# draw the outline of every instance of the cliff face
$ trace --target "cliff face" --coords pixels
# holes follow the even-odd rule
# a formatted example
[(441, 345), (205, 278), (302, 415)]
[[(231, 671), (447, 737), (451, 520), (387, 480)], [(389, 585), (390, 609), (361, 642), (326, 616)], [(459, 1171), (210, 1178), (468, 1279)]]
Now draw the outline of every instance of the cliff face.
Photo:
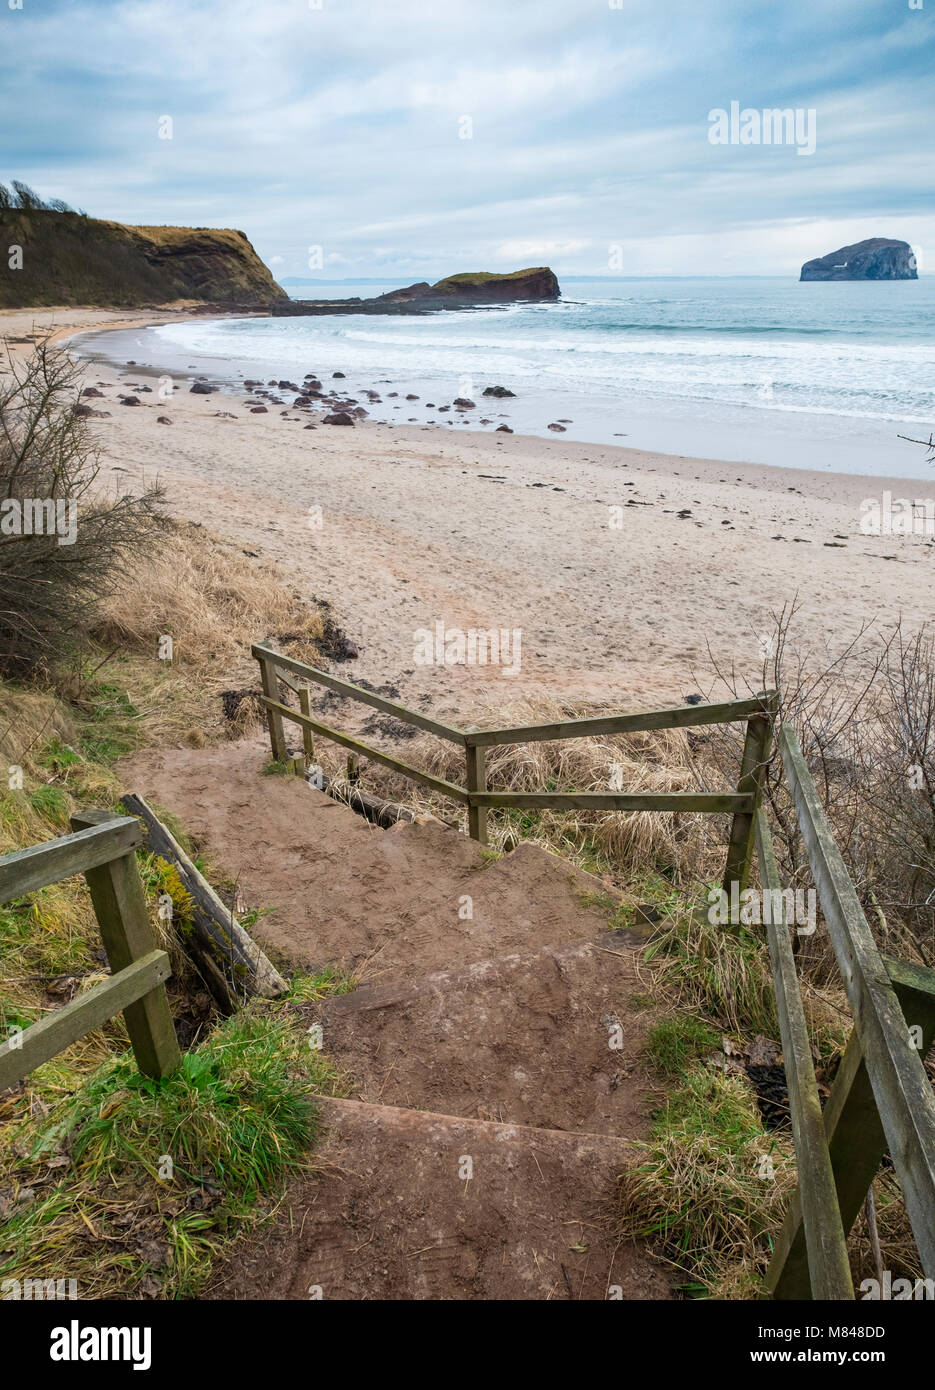
[(369, 299), (355, 298), (323, 301), (297, 300), (276, 303), (271, 310), (276, 315), (373, 314), (377, 315), (416, 314), (514, 302), (541, 302), (558, 300), (561, 292), (556, 276), (547, 266), (503, 274), (476, 272), (456, 274), (434, 283), (421, 282)]
[[(153, 306), (186, 299), (233, 307), (264, 308), (287, 297), (242, 232), (228, 229), (128, 226), (71, 213), (0, 208), (0, 307), (13, 308), (52, 305)], [(22, 268), (9, 268), (18, 258), (8, 248), (22, 247)]]
[(827, 280), (879, 280), (918, 279), (915, 257), (909, 244), (903, 241), (885, 238), (871, 238), (810, 261), (802, 265), (800, 281)]

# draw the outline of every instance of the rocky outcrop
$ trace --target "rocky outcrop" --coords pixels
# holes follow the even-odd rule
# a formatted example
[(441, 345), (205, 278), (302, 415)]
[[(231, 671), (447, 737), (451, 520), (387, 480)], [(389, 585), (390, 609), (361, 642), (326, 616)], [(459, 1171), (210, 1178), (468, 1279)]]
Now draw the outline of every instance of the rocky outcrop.
[(292, 316), (350, 314), (395, 315), (417, 314), (521, 302), (547, 302), (559, 300), (561, 292), (557, 278), (549, 267), (537, 267), (504, 274), (472, 272), (453, 275), (433, 284), (421, 282), (369, 299), (353, 298), (338, 300), (284, 300), (271, 305), (275, 316)]
[(807, 262), (802, 266), (800, 281), (863, 280), (901, 280), (918, 278), (916, 259), (910, 245), (904, 241), (885, 238), (871, 238)]
[[(288, 299), (243, 232), (229, 229), (133, 226), (93, 219), (79, 213), (0, 207), (0, 243), (3, 247), (0, 308), (14, 308), (50, 305), (161, 306), (182, 301), (209, 304), (228, 309), (268, 309), (275, 301)], [(10, 246), (22, 247), (21, 269), (8, 268)]]

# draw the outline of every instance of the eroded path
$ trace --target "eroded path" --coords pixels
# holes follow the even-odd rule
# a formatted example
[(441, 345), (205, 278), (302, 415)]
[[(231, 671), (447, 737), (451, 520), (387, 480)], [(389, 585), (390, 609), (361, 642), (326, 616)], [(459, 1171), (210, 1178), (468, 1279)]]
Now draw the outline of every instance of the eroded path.
[(319, 1006), (325, 1049), (353, 1078), (353, 1098), (320, 1101), (325, 1131), (315, 1176), (294, 1181), (277, 1221), (229, 1260), (211, 1291), (213, 1297), (369, 1299), (551, 1299), (656, 1298), (669, 1296), (669, 1273), (640, 1246), (615, 1242), (606, 1228), (616, 1177), (646, 1127), (654, 1091), (638, 1057), (649, 1017), (638, 1009), (637, 949), (608, 930), (606, 914), (594, 902), (602, 885), (530, 843), (494, 862), (468, 838), (432, 819), (381, 830), (298, 779), (261, 775), (268, 754), (259, 739), (208, 750), (178, 749), (141, 754), (125, 764), (125, 786), (175, 813), (221, 869), (237, 881), (245, 905), (273, 908), (252, 930), (276, 961), (312, 972), (330, 964), (355, 972), (359, 987)]

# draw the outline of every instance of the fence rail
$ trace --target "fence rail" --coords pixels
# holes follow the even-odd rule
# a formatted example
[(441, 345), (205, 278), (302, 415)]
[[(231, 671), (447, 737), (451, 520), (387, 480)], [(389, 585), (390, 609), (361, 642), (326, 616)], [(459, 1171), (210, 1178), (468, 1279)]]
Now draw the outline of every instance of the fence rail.
[[(775, 691), (739, 700), (495, 729), (458, 729), (283, 654), (264, 644), (254, 644), (251, 649), (260, 666), (263, 698), (274, 761), (290, 763), (283, 721), (299, 724), (304, 733), (303, 762), (314, 760), (313, 733), (338, 744), (357, 756), (363, 755), (468, 808), (469, 834), (485, 844), (488, 808), (552, 808), (560, 810), (673, 811), (733, 814), (732, 840), (745, 833), (739, 879), (744, 887), (743, 862), (748, 866), (752, 851), (752, 817), (756, 805), (757, 785), (741, 785), (735, 793), (536, 792), (492, 791), (487, 786), (484, 749), (498, 744), (541, 742), (613, 734), (687, 728), (749, 720), (768, 721), (777, 708)], [(465, 786), (425, 772), (311, 716), (307, 686), (298, 686), (285, 676), (287, 672), (393, 716), (400, 721), (465, 748)], [(301, 709), (297, 711), (278, 699), (277, 681), (281, 680), (299, 697)]]
[(117, 1014), (122, 1012), (140, 1072), (159, 1079), (175, 1071), (181, 1059), (165, 986), (172, 969), (167, 953), (156, 948), (134, 850), (143, 838), (137, 820), (105, 811), (85, 813), (72, 818), (73, 833), (0, 858), (0, 903), (11, 901), (73, 874), (85, 874), (112, 975), (46, 1018), (0, 1042), (0, 1091), (10, 1088), (42, 1064)]
[[(293, 721), (303, 729), (303, 759), (295, 759), (296, 769), (314, 759), (314, 732), (467, 806), (470, 836), (485, 844), (488, 809), (512, 807), (636, 811), (683, 811), (732, 814), (723, 884), (732, 902), (746, 888), (756, 859), (762, 888), (775, 901), (783, 891), (763, 799), (767, 766), (775, 754), (789, 786), (819, 898), (854, 1020), (852, 1034), (824, 1109), (821, 1105), (788, 922), (783, 910), (766, 932), (775, 989), (799, 1181), (775, 1244), (766, 1283), (774, 1298), (854, 1299), (846, 1240), (887, 1150), (895, 1167), (926, 1276), (935, 1279), (935, 1097), (922, 1062), (935, 1037), (935, 971), (880, 955), (795, 735), (789, 725), (781, 725), (773, 745), (780, 707), (778, 691), (767, 691), (748, 699), (487, 730), (454, 728), (258, 644), (251, 649), (260, 666), (273, 758), (288, 763), (283, 720)], [(484, 758), (488, 746), (723, 724), (740, 721), (746, 724), (737, 789), (734, 793), (514, 792), (488, 789)], [(465, 748), (465, 787), (437, 778), (311, 717), (308, 683), (321, 685)], [(298, 694), (301, 714), (277, 699), (279, 678)], [(307, 684), (297, 687), (283, 672), (301, 676)]]

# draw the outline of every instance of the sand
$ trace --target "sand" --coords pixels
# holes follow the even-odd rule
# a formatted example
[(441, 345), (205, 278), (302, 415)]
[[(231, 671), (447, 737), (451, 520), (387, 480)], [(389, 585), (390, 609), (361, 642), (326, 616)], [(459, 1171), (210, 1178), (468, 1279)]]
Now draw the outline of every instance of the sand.
[[(798, 598), (797, 643), (835, 652), (867, 622), (918, 628), (933, 614), (932, 537), (865, 536), (860, 531), (860, 502), (884, 493), (919, 498), (933, 485), (670, 456), (618, 447), (426, 426), (360, 423), (352, 428), (322, 425), (320, 415), (277, 406), (254, 416), (243, 403), (247, 393), (194, 395), (182, 381), (169, 404), (143, 392), (138, 409), (119, 404), (131, 383), (156, 384), (132, 366), (121, 372), (92, 362), (85, 375), (106, 397), (89, 402), (112, 417), (90, 422), (108, 475), (124, 485), (158, 477), (167, 490), (171, 512), (235, 539), (260, 561), (277, 561), (303, 598), (327, 599), (361, 655), (343, 667), (346, 676), (397, 686), (403, 698), (439, 715), (496, 709), (529, 696), (639, 708), (722, 691), (711, 662), (734, 668), (741, 688), (761, 686), (760, 636), (772, 629), (771, 615)], [(501, 629), (520, 632), (520, 662), (498, 666), (418, 664), (419, 631)], [(6, 337), (51, 328), (59, 339), (95, 327), (123, 327), (167, 320), (168, 314), (66, 309), (6, 312), (0, 318)], [(340, 385), (357, 398), (372, 382), (349, 378)]]

